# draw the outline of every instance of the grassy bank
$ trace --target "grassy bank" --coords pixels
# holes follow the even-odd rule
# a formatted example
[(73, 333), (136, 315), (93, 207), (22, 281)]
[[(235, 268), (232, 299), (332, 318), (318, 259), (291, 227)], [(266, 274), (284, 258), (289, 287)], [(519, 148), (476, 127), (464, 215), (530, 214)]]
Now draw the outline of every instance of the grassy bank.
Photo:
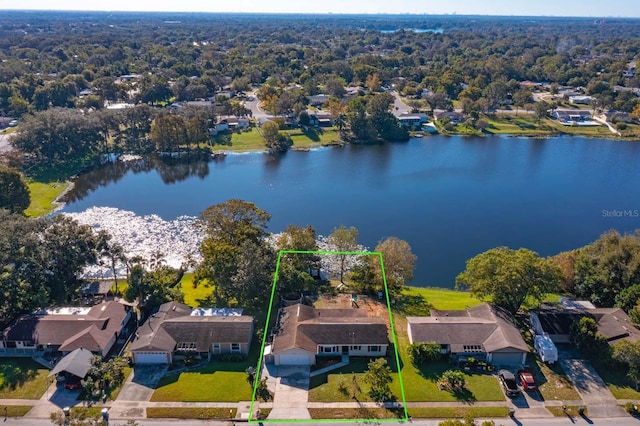
[(31, 200), (29, 207), (25, 210), (25, 214), (30, 217), (37, 217), (46, 215), (54, 211), (57, 206), (55, 202), (57, 198), (67, 190), (71, 184), (70, 182), (62, 182), (58, 181), (50, 182), (40, 182), (29, 179), (27, 182), (30, 192)]
[[(557, 121), (545, 118), (539, 121), (535, 115), (524, 113), (516, 115), (484, 115), (481, 117), (489, 123), (484, 133), (491, 134), (498, 134), (520, 136), (532, 136), (536, 137), (545, 136), (571, 135), (578, 136), (612, 138), (616, 136), (605, 125), (597, 126), (564, 126)], [(629, 131), (634, 133), (634, 128)]]
[[(262, 151), (265, 149), (264, 142), (262, 137), (256, 128), (253, 128), (249, 131), (238, 133), (222, 134), (215, 137), (213, 149), (218, 150), (238, 152)], [(306, 149), (316, 147), (333, 143), (339, 140), (338, 132), (333, 128), (325, 129), (309, 129), (307, 132), (302, 129), (288, 130), (282, 131), (290, 136), (293, 142), (291, 149)]]

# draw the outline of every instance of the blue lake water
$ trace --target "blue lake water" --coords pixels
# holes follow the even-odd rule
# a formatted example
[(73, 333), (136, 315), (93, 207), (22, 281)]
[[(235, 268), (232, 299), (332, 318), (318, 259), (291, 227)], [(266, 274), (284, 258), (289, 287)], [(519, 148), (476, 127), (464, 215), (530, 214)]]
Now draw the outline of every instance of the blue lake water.
[(361, 243), (373, 249), (380, 239), (396, 236), (409, 242), (418, 258), (413, 285), (452, 287), (456, 275), (464, 269), (466, 259), (495, 246), (526, 247), (547, 256), (587, 244), (609, 229), (630, 232), (640, 227), (640, 166), (640, 143), (570, 137), (539, 139), (499, 137), (474, 138), (434, 136), (393, 144), (325, 148), (309, 152), (292, 152), (275, 159), (261, 153), (231, 154), (222, 160), (175, 165), (148, 159), (144, 165), (110, 165), (80, 176), (63, 212), (77, 212), (93, 206), (110, 206), (142, 214), (156, 214), (168, 220), (183, 215), (196, 215), (210, 205), (236, 198), (250, 201), (271, 214), (270, 231), (282, 231), (289, 224), (312, 225), (325, 236), (341, 224), (358, 227)]

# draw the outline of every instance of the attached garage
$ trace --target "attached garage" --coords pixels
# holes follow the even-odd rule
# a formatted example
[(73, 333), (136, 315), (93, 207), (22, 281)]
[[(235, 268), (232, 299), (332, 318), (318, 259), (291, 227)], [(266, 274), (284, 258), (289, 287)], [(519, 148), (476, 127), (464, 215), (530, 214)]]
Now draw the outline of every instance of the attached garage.
[(134, 362), (136, 364), (170, 364), (170, 355), (166, 352), (133, 352)]
[(296, 365), (309, 366), (315, 364), (315, 354), (305, 351), (298, 349), (294, 349), (284, 353), (274, 354), (274, 365)]
[(491, 364), (495, 366), (502, 365), (521, 365), (525, 363), (525, 358), (526, 354), (522, 352), (495, 352), (490, 354), (489, 355), (488, 360)]

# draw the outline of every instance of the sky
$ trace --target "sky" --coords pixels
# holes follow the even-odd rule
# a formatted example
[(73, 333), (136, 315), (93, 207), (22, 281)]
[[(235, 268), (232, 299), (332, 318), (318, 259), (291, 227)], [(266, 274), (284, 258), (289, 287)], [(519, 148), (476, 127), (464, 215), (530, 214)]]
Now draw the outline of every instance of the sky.
[(637, 0), (467, 0), (305, 0), (116, 0), (25, 0), (10, 2), (6, 0), (7, 4), (0, 6), (0, 9), (79, 10), (123, 11), (172, 11), (195, 12), (242, 12), (265, 13), (384, 13), (448, 14), (552, 16), (623, 17), (640, 17), (640, 6)]

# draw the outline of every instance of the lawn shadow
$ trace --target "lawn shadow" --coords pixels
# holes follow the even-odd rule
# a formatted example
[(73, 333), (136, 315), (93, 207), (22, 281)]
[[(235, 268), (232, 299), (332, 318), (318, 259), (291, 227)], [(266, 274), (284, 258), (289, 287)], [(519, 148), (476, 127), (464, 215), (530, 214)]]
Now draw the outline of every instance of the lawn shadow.
[(465, 388), (463, 389), (458, 389), (451, 392), (451, 393), (458, 401), (470, 404), (477, 402), (477, 399), (473, 393), (469, 390)]
[(320, 142), (320, 135), (324, 132), (320, 129), (314, 129), (310, 127), (307, 127), (303, 132), (305, 136), (314, 142)]
[(430, 314), (430, 310), (434, 308), (433, 304), (428, 303), (426, 299), (421, 295), (417, 294), (404, 294), (396, 299), (396, 303), (393, 307), (394, 310), (403, 315), (408, 316), (421, 316)]
[(37, 369), (24, 365), (20, 365), (10, 361), (9, 362), (0, 364), (0, 375), (3, 379), (3, 381), (0, 385), (0, 391), (7, 389), (12, 390), (22, 386), (36, 377), (37, 373)]

